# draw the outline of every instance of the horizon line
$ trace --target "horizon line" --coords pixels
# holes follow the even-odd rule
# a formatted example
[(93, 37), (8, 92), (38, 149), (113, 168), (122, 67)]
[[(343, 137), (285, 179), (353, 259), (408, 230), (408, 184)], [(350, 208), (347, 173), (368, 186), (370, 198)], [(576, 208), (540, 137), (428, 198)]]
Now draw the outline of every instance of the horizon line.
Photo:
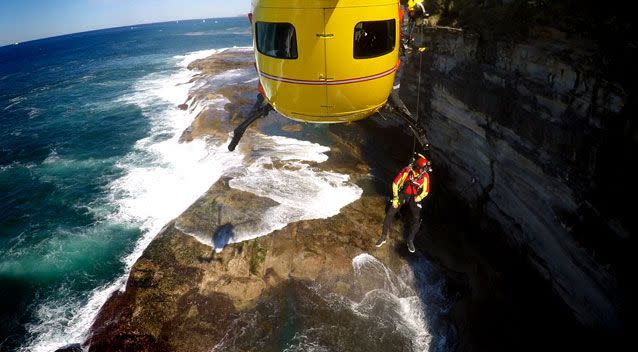
[(121, 25), (113, 27), (105, 27), (92, 29), (84, 31), (74, 32), (61, 34), (45, 37), (30, 39), (26, 41), (16, 42), (12, 42), (5, 44), (0, 44), (0, 49), (13, 46), (30, 43), (43, 40), (58, 38), (67, 36), (94, 32), (103, 30), (114, 29), (136, 26), (142, 26), (173, 22), (180, 21), (194, 21), (199, 20), (218, 19), (243, 17), (247, 14), (239, 14), (234, 16), (212, 17), (207, 17), (184, 19), (176, 19), (156, 22), (140, 23)]

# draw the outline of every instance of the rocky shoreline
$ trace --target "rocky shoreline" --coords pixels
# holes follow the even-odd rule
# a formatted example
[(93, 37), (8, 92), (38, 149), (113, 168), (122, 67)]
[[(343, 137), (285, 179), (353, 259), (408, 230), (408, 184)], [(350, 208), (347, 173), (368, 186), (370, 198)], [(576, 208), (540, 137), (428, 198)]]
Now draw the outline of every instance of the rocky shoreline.
[[(390, 285), (400, 287), (392, 295), (419, 303), (419, 289), (412, 269), (414, 259), (407, 256), (401, 239), (399, 220), (395, 225), (391, 240), (379, 250), (373, 246), (381, 229), (386, 202), (385, 194), (378, 191), (365, 158), (366, 148), (357, 142), (365, 139), (369, 126), (351, 128), (335, 125), (325, 132), (331, 141), (328, 161), (312, 166), (319, 170), (347, 173), (352, 181), (364, 189), (363, 197), (340, 210), (340, 214), (326, 219), (298, 221), (269, 235), (240, 243), (228, 243), (235, 233), (254, 228), (267, 209), (276, 205), (273, 200), (231, 188), (228, 178), (222, 178), (186, 211), (163, 229), (147, 248), (132, 269), (125, 290), (114, 294), (101, 310), (84, 345), (91, 351), (135, 350), (140, 351), (170, 351), (251, 350), (281, 350), (288, 343), (303, 345), (301, 336), (284, 338), (287, 323), (277, 317), (278, 311), (262, 314), (266, 306), (291, 300), (298, 310), (296, 327), (305, 331), (320, 331), (326, 324), (338, 330), (318, 332), (313, 338), (330, 349), (366, 350), (385, 349), (413, 350), (434, 343), (446, 346), (434, 332), (417, 331), (421, 335), (412, 340), (388, 322), (379, 325), (371, 324), (350, 304), (366, 304), (366, 294), (376, 288), (384, 289), (384, 280), (365, 279), (356, 269), (370, 265), (378, 265), (398, 275)], [(199, 102), (222, 98), (228, 99), (224, 111), (203, 109), (180, 139), (185, 143), (197, 138), (223, 140), (237, 123), (236, 118), (246, 111), (255, 92), (254, 84), (239, 85), (192, 92), (184, 109), (190, 109)], [(230, 52), (194, 62), (189, 67), (200, 71), (195, 79), (205, 80), (212, 75), (247, 66), (246, 53)], [(291, 135), (304, 134), (305, 125), (274, 118), (256, 123), (257, 130), (277, 129)], [(260, 148), (251, 141), (250, 132), (240, 146), (245, 154), (250, 155)], [(366, 335), (367, 339), (338, 338), (338, 334), (353, 330)], [(359, 256), (373, 262), (356, 266), (352, 260)], [(385, 165), (383, 173), (393, 172), (395, 165)], [(407, 321), (405, 331), (419, 330)], [(236, 325), (253, 325), (250, 333)], [(396, 122), (384, 122), (389, 126), (398, 132)], [(443, 282), (444, 276), (437, 274), (431, 279)], [(340, 309), (318, 307), (344, 304)], [(317, 309), (303, 308), (310, 304)]]
[[(240, 334), (229, 327), (240, 313), (253, 314), (265, 300), (282, 299), (282, 292), (300, 285), (305, 289), (318, 288), (322, 295), (338, 295), (359, 301), (365, 289), (354, 285), (352, 258), (370, 249), (372, 240), (381, 223), (384, 200), (379, 197), (367, 196), (343, 209), (341, 214), (327, 220), (304, 221), (290, 225), (268, 236), (228, 246), (218, 254), (180, 229), (186, 222), (198, 217), (198, 211), (209, 211), (207, 200), (213, 198), (232, 213), (224, 216), (224, 221), (243, 223), (246, 216), (243, 210), (248, 210), (250, 215), (258, 215), (260, 200), (253, 195), (233, 190), (221, 181), (179, 218), (162, 230), (133, 268), (125, 291), (112, 297), (103, 308), (94, 325), (88, 342), (92, 351), (111, 350), (144, 350), (209, 351), (230, 334)], [(405, 261), (394, 252), (393, 243), (372, 253), (399, 272)], [(258, 326), (260, 333), (253, 332), (245, 336), (233, 336), (234, 348), (251, 346), (252, 338), (261, 338), (275, 333), (274, 327)], [(384, 333), (384, 339), (390, 336), (393, 344), (407, 344), (404, 338), (389, 331)], [(228, 230), (228, 224), (215, 228), (215, 234)], [(238, 198), (240, 203), (249, 202), (251, 207), (237, 207)], [(370, 348), (385, 341), (370, 342)], [(260, 321), (264, 326), (270, 322)]]
[[(433, 189), (425, 205), (424, 224), (417, 238), (418, 255), (408, 255), (403, 243), (401, 220), (395, 223), (389, 243), (380, 249), (373, 248), (382, 224), (389, 181), (399, 167), (406, 163), (413, 143), (399, 123), (384, 114), (352, 125), (334, 125), (318, 128), (277, 117), (259, 120), (254, 126), (256, 131), (268, 131), (330, 145), (329, 160), (311, 165), (315, 169), (344, 173), (364, 191), (360, 199), (342, 208), (339, 214), (326, 219), (296, 221), (266, 236), (239, 243), (228, 243), (235, 232), (252, 228), (266, 209), (275, 205), (273, 200), (229, 187), (229, 178), (221, 178), (191, 207), (162, 230), (133, 267), (125, 290), (114, 294), (100, 312), (84, 345), (90, 351), (134, 350), (139, 351), (279, 351), (293, 345), (302, 350), (311, 348), (308, 341), (318, 342), (327, 350), (370, 351), (380, 350), (479, 351), (531, 351), (541, 349), (568, 349), (591, 350), (607, 346), (608, 334), (580, 324), (549, 283), (527, 260), (525, 253), (516, 253), (503, 235), (504, 228), (460, 196), (448, 179), (450, 170), (433, 174)], [(227, 99), (224, 110), (203, 110), (181, 137), (183, 144), (196, 139), (222, 142), (250, 107), (256, 92), (253, 82), (192, 92), (183, 109), (192, 109), (199, 101)], [(422, 329), (406, 322), (396, 325), (397, 316), (373, 325), (364, 317), (385, 315), (393, 301), (370, 304), (369, 292), (381, 292), (390, 288), (395, 298), (415, 301), (421, 308), (426, 334), (413, 333)], [(250, 67), (250, 52), (218, 55), (190, 64), (201, 73), (194, 79), (205, 80), (228, 69)], [(260, 148), (250, 129), (239, 147), (244, 155), (258, 155)], [(362, 266), (394, 277), (389, 281), (362, 273)], [(272, 168), (286, 167), (273, 162)], [(406, 339), (406, 330), (415, 336)]]

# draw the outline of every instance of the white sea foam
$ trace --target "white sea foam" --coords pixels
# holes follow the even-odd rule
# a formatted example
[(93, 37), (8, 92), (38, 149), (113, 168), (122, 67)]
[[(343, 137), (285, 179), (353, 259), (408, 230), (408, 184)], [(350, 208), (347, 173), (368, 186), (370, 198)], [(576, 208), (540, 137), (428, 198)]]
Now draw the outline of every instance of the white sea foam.
[(180, 55), (174, 56), (174, 59), (178, 59), (180, 67), (186, 67), (194, 61), (208, 57), (214, 54), (219, 53), (226, 51), (231, 50), (239, 52), (249, 52), (254, 49), (251, 47), (235, 46), (231, 48), (216, 49), (204, 50), (194, 52), (184, 55)]
[(198, 31), (194, 32), (189, 32), (182, 34), (185, 36), (203, 36), (207, 35), (207, 32), (201, 31)]
[(326, 347), (315, 341), (313, 341), (304, 334), (296, 333), (293, 340), (298, 341), (295, 345), (287, 347), (288, 348), (283, 349), (283, 352), (330, 352), (330, 349)]
[[(356, 280), (355, 284), (363, 285), (368, 291), (361, 302), (353, 302), (351, 307), (354, 312), (367, 318), (374, 317), (378, 319), (386, 320), (394, 324), (395, 328), (405, 336), (411, 339), (414, 351), (424, 351), (429, 350), (429, 346), (432, 339), (426, 320), (422, 299), (406, 281), (415, 281), (397, 275), (380, 261), (368, 253), (363, 253), (353, 258), (352, 263)], [(375, 308), (380, 300), (383, 306), (391, 308), (379, 315)]]
[[(57, 301), (46, 301), (39, 305), (36, 314), (41, 323), (28, 326), (30, 334), (37, 336), (27, 346), (21, 347), (20, 351), (50, 352), (70, 344), (82, 341), (91, 325), (98, 311), (110, 296), (114, 292), (125, 284), (127, 278), (122, 276), (112, 283), (96, 289), (89, 294), (88, 299), (82, 306), (76, 300)], [(60, 294), (64, 296), (73, 296), (72, 292), (65, 293), (62, 287)]]
[[(249, 230), (237, 231), (227, 243), (235, 243), (266, 235), (291, 223), (302, 220), (325, 218), (338, 214), (340, 209), (360, 197), (363, 190), (350, 182), (348, 175), (319, 170), (310, 164), (325, 162), (329, 148), (317, 144), (284, 137), (252, 134), (253, 142), (257, 147), (252, 152), (248, 162), (240, 169), (235, 171), (233, 177), (229, 182), (230, 187), (270, 199), (279, 204), (266, 210), (256, 226)], [(200, 242), (210, 245), (210, 239), (194, 235)], [(215, 248), (219, 253), (224, 247)]]
[(9, 101), (10, 104), (3, 108), (3, 110), (7, 111), (16, 106), (20, 104), (26, 100), (27, 98), (22, 96), (18, 96), (11, 99)]
[(34, 163), (22, 163), (15, 161), (11, 163), (6, 165), (0, 166), (0, 171), (5, 172), (3, 171), (8, 171), (14, 169), (21, 168), (32, 169), (38, 166)]
[(216, 36), (225, 35), (223, 36), (232, 35), (250, 35), (251, 33), (249, 28), (246, 29), (237, 27), (235, 28), (230, 28), (223, 30), (196, 31), (192, 32), (184, 33), (183, 36)]
[(397, 296), (408, 295), (414, 293), (403, 281), (381, 262), (373, 256), (366, 253), (363, 253), (352, 259), (352, 265), (355, 273), (359, 280), (369, 279), (377, 288), (385, 290)]
[(29, 107), (25, 109), (28, 111), (29, 120), (39, 116), (41, 114), (41, 110), (37, 108), (33, 107)]
[(139, 167), (133, 167), (128, 170), (125, 176), (112, 183), (114, 201), (119, 205), (120, 211), (117, 215), (121, 220), (141, 222), (144, 229), (152, 232), (157, 231), (166, 223), (181, 213), (202, 194), (223, 174), (226, 169), (241, 163), (241, 155), (227, 152), (224, 146), (208, 146), (204, 141), (196, 140), (190, 143), (179, 144), (175, 138), (150, 145), (141, 142), (141, 148), (146, 148), (161, 162)]
[(58, 154), (56, 149), (54, 147), (50, 152), (49, 154), (42, 163), (45, 164), (51, 164), (56, 162), (59, 160), (60, 160), (59, 154)]

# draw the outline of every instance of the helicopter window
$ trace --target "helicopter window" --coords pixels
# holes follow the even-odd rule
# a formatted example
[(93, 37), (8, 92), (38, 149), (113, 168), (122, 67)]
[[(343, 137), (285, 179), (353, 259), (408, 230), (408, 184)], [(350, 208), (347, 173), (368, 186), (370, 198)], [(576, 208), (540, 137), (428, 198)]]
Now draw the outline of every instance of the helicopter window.
[(393, 51), (395, 47), (396, 35), (395, 19), (390, 20), (358, 22), (354, 29), (354, 59), (362, 59), (373, 58), (387, 54)]
[(256, 42), (258, 51), (264, 55), (276, 58), (285, 59), (297, 59), (298, 55), (297, 50), (297, 45), (296, 32), (294, 26), (289, 23), (280, 23), (256, 22)]

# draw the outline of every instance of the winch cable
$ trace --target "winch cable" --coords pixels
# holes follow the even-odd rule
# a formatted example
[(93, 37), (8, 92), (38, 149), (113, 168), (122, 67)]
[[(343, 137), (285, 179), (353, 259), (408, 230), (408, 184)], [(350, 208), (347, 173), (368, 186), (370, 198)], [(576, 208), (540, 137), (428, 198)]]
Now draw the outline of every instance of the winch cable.
[[(422, 66), (423, 52), (427, 49), (424, 47), (418, 47), (419, 55), (419, 68), (418, 73), (417, 96), (417, 100), (415, 124), (419, 124), (420, 114), (420, 102), (421, 86)], [(415, 159), (416, 147), (416, 135), (413, 134), (412, 159), (413, 163)]]

